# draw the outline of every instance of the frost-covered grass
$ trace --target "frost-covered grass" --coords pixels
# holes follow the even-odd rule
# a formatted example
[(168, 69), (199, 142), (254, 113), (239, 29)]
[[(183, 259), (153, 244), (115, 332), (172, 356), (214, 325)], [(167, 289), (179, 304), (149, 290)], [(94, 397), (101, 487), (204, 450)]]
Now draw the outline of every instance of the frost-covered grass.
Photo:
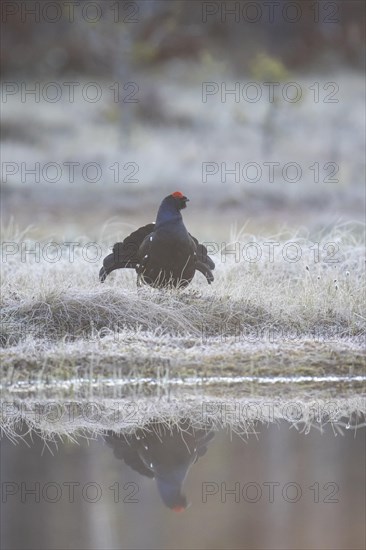
[[(116, 406), (133, 403), (133, 422), (123, 414), (115, 423), (114, 429), (130, 430), (153, 420), (176, 422), (184, 415), (196, 424), (201, 420), (203, 403), (224, 406), (245, 407), (248, 399), (265, 399), (276, 403), (276, 414), (269, 422), (281, 419), (281, 406), (291, 400), (302, 406), (301, 419), (294, 422), (308, 427), (316, 422), (311, 402), (317, 400), (324, 405), (331, 401), (336, 407), (336, 424), (342, 419), (365, 414), (365, 272), (365, 256), (360, 227), (342, 226), (312, 242), (306, 234), (255, 237), (242, 233), (230, 235), (224, 251), (219, 243), (210, 245), (216, 265), (214, 284), (209, 286), (198, 272), (192, 284), (185, 290), (157, 290), (146, 287), (138, 291), (134, 270), (120, 270), (111, 274), (103, 285), (97, 280), (101, 261), (87, 262), (81, 253), (88, 238), (81, 239), (72, 263), (64, 253), (56, 263), (29, 254), (22, 258), (22, 244), (34, 251), (36, 243), (29, 233), (4, 232), (4, 241), (20, 247), (3, 264), (1, 326), (3, 400), (11, 404), (9, 413), (3, 416), (1, 424), (6, 434), (12, 438), (22, 419), (46, 436), (81, 433), (90, 428), (99, 434), (109, 425)], [(69, 425), (63, 416), (55, 420), (41, 414), (34, 416), (33, 403), (48, 408), (50, 400), (62, 408), (65, 401), (80, 410), (90, 398), (102, 409), (102, 417), (92, 420), (78, 413)], [(233, 417), (213, 419), (215, 425), (230, 425), (241, 433), (247, 433), (256, 421), (266, 421), (261, 408), (261, 418)], [(249, 254), (248, 244), (263, 254), (257, 262), (251, 262), (242, 253), (243, 249)], [(273, 257), (268, 255), (268, 242), (275, 242)], [(107, 243), (100, 240), (102, 255), (108, 253)], [(240, 260), (227, 251), (241, 250)], [(320, 422), (327, 418), (327, 411), (320, 413)], [(292, 262), (294, 251), (302, 257)]]
[(190, 398), (186, 396), (182, 399), (161, 397), (137, 398), (128, 401), (115, 398), (86, 400), (70, 398), (64, 400), (58, 396), (57, 401), (43, 398), (14, 401), (8, 415), (3, 413), (1, 424), (2, 434), (16, 442), (30, 433), (39, 434), (45, 441), (72, 440), (76, 443), (83, 437), (89, 440), (108, 431), (132, 433), (138, 429), (157, 431), (162, 424), (167, 428), (174, 426), (178, 427), (183, 419), (188, 419), (191, 426), (195, 428), (226, 429), (246, 438), (250, 435), (258, 436), (263, 428), (271, 424), (286, 421), (291, 428), (307, 433), (312, 429), (325, 430), (330, 424), (335, 435), (342, 434), (344, 429), (356, 430), (365, 427), (366, 410), (365, 399), (359, 396), (332, 399), (301, 396), (294, 399), (283, 396), (274, 399), (267, 396), (263, 398), (221, 399), (216, 397)]
[[(346, 340), (361, 344), (365, 331), (365, 298), (364, 249), (361, 241), (354, 238), (351, 231), (343, 228), (325, 236), (316, 244), (298, 235), (289, 240), (280, 237), (256, 239), (250, 235), (239, 235), (240, 240), (233, 239), (224, 250), (211, 245), (216, 263), (215, 281), (210, 287), (198, 272), (193, 282), (186, 290), (157, 290), (145, 287), (139, 292), (136, 287), (136, 276), (132, 270), (120, 270), (112, 274), (103, 285), (98, 282), (98, 271), (102, 261), (87, 262), (81, 253), (82, 245), (76, 249), (73, 263), (66, 255), (54, 263), (29, 255), (22, 258), (20, 240), (29, 249), (35, 249), (35, 242), (23, 235), (5, 238), (7, 242), (18, 242), (20, 252), (9, 256), (3, 266), (2, 295), (2, 343), (5, 348), (5, 365), (17, 360), (17, 349), (26, 356), (32, 357), (32, 349), (37, 350), (38, 361), (53, 346), (59, 346), (60, 357), (71, 341), (74, 352), (87, 341), (102, 342), (111, 340), (117, 353), (128, 354), (133, 348), (132, 341), (141, 342), (141, 350), (148, 350), (150, 342), (159, 345), (168, 359), (175, 349), (199, 348), (203, 362), (212, 342), (219, 342), (226, 357), (230, 356), (232, 348), (229, 341), (244, 351), (255, 344), (272, 343), (298, 346), (304, 340), (339, 343)], [(248, 261), (252, 250), (263, 255), (258, 261)], [(236, 248), (237, 252), (246, 250), (246, 257), (230, 254)], [(276, 243), (271, 257), (269, 242)], [(104, 346), (104, 354), (108, 354), (109, 346)], [(294, 256), (303, 256), (294, 262)], [(103, 247), (103, 255), (109, 251)]]

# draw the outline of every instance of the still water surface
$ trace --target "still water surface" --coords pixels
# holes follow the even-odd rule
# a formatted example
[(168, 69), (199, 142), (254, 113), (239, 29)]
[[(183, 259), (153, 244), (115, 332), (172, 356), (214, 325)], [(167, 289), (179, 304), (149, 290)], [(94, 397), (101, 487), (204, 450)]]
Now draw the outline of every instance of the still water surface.
[[(301, 432), (285, 420), (270, 424), (254, 423), (249, 433), (239, 435), (228, 429), (218, 429), (208, 425), (194, 428), (189, 420), (183, 418), (177, 428), (158, 422), (146, 424), (132, 434), (122, 434), (109, 429), (97, 437), (73, 437), (46, 443), (31, 431), (15, 444), (5, 437), (1, 444), (2, 503), (2, 547), (8, 549), (171, 549), (237, 549), (241, 548), (270, 549), (360, 549), (365, 547), (365, 427), (342, 429), (343, 436), (330, 424), (324, 425), (322, 433), (315, 427)], [(26, 434), (26, 426), (19, 429)]]

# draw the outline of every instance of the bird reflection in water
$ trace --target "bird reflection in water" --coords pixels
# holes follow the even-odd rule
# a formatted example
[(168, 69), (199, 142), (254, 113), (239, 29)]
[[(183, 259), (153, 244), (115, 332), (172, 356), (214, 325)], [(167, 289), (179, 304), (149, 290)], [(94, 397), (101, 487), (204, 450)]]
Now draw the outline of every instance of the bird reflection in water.
[(207, 452), (207, 444), (211, 441), (215, 434), (211, 427), (199, 428), (193, 427), (189, 420), (181, 420), (175, 425), (159, 422), (151, 422), (140, 428), (133, 434), (118, 434), (110, 430), (104, 436), (107, 444), (112, 448), (115, 457), (122, 460), (129, 466), (140, 474), (156, 480), (158, 491), (165, 505), (175, 511), (184, 511), (188, 505), (187, 498), (182, 492), (182, 485), (192, 464)]

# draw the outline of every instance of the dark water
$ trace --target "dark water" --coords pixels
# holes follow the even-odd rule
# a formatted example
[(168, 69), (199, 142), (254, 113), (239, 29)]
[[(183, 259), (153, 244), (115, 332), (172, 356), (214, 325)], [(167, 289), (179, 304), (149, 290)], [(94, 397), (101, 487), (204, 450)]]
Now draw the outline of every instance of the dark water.
[(286, 422), (268, 425), (257, 424), (254, 432), (243, 438), (227, 431), (214, 431), (209, 428), (193, 429), (189, 422), (183, 420), (179, 430), (159, 424), (137, 431), (135, 436), (122, 437), (112, 431), (92, 440), (80, 439), (46, 444), (34, 434), (15, 445), (4, 437), (1, 444), (2, 504), (1, 519), (1, 542), (4, 549), (183, 549), (209, 549), (244, 548), (267, 549), (360, 549), (365, 547), (365, 428), (344, 430), (344, 435), (336, 435), (330, 424), (321, 433), (313, 427), (308, 434), (298, 432)]

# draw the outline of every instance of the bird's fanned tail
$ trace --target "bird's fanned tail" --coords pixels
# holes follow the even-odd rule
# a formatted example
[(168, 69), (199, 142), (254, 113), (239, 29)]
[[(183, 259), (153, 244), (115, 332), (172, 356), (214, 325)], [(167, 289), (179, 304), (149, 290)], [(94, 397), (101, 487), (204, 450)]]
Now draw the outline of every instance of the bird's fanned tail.
[(123, 242), (114, 243), (113, 252), (104, 258), (102, 268), (100, 269), (99, 276), (100, 282), (104, 282), (107, 276), (114, 270), (122, 268), (136, 268), (139, 262), (138, 257), (138, 251), (141, 244), (145, 237), (149, 235), (154, 229), (154, 223), (150, 223), (140, 228), (125, 238)]

